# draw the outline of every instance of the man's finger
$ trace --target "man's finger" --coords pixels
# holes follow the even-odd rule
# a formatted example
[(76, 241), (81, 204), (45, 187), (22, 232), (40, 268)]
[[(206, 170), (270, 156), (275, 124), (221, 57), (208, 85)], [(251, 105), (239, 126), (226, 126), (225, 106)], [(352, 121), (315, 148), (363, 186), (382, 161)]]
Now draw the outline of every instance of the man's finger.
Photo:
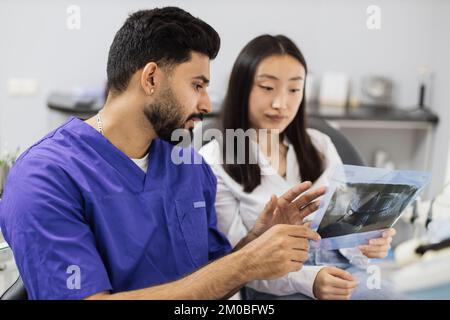
[(311, 229), (306, 227), (302, 225), (286, 225), (288, 235), (292, 237), (300, 238), (304, 238), (316, 241), (320, 240), (320, 235), (316, 232)]
[(320, 202), (321, 201), (317, 200), (310, 203), (302, 209), (300, 211), (300, 220), (302, 220), (309, 215), (314, 212), (318, 209), (320, 205)]
[(299, 250), (308, 252), (309, 250), (309, 243), (307, 240), (303, 239), (305, 241), (299, 241), (299, 238), (292, 238), (294, 237), (290, 238), (297, 241), (293, 241), (291, 245), (293, 250), (295, 250), (299, 251)]
[(291, 261), (300, 262), (298, 263), (303, 263), (308, 260), (308, 252), (303, 250), (297, 250), (293, 251), (293, 252)]
[(305, 222), (303, 222), (300, 224), (308, 228), (311, 228), (312, 222), (313, 221), (309, 221)]
[(290, 266), (290, 270), (291, 272), (295, 272), (301, 270), (303, 266), (303, 263), (301, 262), (296, 261), (292, 260), (291, 261)]
[(272, 214), (276, 208), (277, 204), (277, 197), (274, 195), (272, 195), (270, 199), (266, 204), (263, 211), (263, 214)]
[(324, 195), (326, 191), (326, 187), (321, 187), (307, 192), (294, 201), (293, 200), (293, 204), (297, 207), (301, 209), (307, 205), (311, 202)]
[(298, 196), (310, 188), (312, 184), (311, 183), (310, 181), (305, 181), (293, 187), (283, 194), (279, 199), (279, 205), (284, 206), (290, 203), (295, 200)]

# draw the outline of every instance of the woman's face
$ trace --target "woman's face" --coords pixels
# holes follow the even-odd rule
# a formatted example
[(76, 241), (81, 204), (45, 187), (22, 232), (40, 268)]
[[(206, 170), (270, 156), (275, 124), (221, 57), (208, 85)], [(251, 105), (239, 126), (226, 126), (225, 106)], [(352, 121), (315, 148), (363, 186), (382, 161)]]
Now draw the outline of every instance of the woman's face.
[(254, 83), (250, 93), (249, 102), (249, 118), (251, 127), (257, 129), (277, 129), (280, 133), (284, 131), (288, 125), (292, 122), (298, 110), (304, 94), (305, 69), (301, 63), (296, 59), (289, 55), (273, 55), (263, 60), (258, 66), (255, 74)]

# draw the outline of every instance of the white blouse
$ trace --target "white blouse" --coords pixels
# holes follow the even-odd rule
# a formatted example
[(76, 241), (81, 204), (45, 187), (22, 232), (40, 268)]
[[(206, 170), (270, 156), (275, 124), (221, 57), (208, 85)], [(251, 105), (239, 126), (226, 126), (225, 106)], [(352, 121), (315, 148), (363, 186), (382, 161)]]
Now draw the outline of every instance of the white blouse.
[[(258, 151), (258, 162), (261, 168), (261, 184), (250, 193), (243, 192), (243, 187), (227, 174), (222, 166), (222, 152), (218, 142), (213, 140), (201, 148), (199, 152), (211, 167), (217, 178), (217, 191), (215, 207), (217, 213), (218, 227), (226, 236), (234, 247), (250, 230), (272, 194), (279, 196), (297, 184), (302, 181), (294, 148), (286, 138), (284, 142), (288, 147), (286, 158), (286, 178), (281, 177), (271, 165), (256, 143), (252, 143), (253, 149)], [(317, 273), (325, 266), (304, 266), (300, 271), (290, 273), (280, 279), (252, 281), (246, 285), (258, 291), (278, 295), (287, 295), (299, 292), (313, 298), (313, 286)], [(313, 144), (323, 156), (325, 170), (312, 187), (328, 186), (328, 177), (335, 166), (343, 164), (334, 145), (328, 136), (315, 129), (307, 129)], [(340, 251), (351, 261), (357, 256), (361, 256), (360, 250), (351, 248)], [(312, 220), (314, 213), (307, 218)]]

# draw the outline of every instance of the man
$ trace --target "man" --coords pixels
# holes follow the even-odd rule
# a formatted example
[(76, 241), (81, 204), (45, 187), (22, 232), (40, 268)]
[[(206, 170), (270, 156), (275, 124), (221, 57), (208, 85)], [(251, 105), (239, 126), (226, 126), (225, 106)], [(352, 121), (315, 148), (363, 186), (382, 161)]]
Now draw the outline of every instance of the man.
[[(311, 184), (303, 183), (288, 191), (280, 198), (271, 198), (253, 229), (232, 251), (227, 240), (217, 229), (214, 207), (216, 180), (207, 164), (175, 164), (170, 157), (175, 146), (169, 143), (173, 130), (181, 128), (190, 130), (211, 108), (207, 92), (210, 62), (218, 53), (220, 41), (218, 34), (206, 23), (177, 8), (166, 8), (140, 11), (131, 15), (116, 35), (110, 49), (107, 68), (109, 94), (104, 107), (98, 115), (86, 121), (72, 118), (29, 149), (19, 158), (9, 175), (0, 209), (1, 228), (14, 253), (17, 265), (31, 299), (215, 299), (228, 297), (247, 282), (256, 279), (272, 279), (301, 268), (308, 255), (308, 239), (318, 240), (319, 236), (306, 226), (299, 224), (306, 215), (317, 209), (316, 198), (325, 193), (323, 189), (305, 192)], [(181, 151), (196, 156), (191, 147)]]

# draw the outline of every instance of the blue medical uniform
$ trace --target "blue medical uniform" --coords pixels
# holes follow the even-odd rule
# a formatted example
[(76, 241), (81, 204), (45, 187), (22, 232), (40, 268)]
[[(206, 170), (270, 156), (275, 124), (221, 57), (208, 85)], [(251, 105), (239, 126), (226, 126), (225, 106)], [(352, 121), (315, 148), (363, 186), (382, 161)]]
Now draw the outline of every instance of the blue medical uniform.
[(216, 178), (207, 164), (178, 164), (171, 159), (173, 155), (189, 152), (190, 159), (201, 157), (191, 148), (181, 149), (159, 139), (154, 140), (150, 146), (148, 172), (144, 172), (128, 157), (90, 126), (78, 118), (71, 118), (63, 125), (48, 135), (21, 155), (12, 169), (6, 183), (3, 198), (0, 204), (0, 226), (7, 242), (11, 245), (17, 265), (30, 298), (35, 299), (79, 299), (103, 291), (120, 292), (143, 288), (176, 280), (213, 260), (230, 252), (231, 248), (225, 236), (218, 231), (214, 205), (216, 190)]

